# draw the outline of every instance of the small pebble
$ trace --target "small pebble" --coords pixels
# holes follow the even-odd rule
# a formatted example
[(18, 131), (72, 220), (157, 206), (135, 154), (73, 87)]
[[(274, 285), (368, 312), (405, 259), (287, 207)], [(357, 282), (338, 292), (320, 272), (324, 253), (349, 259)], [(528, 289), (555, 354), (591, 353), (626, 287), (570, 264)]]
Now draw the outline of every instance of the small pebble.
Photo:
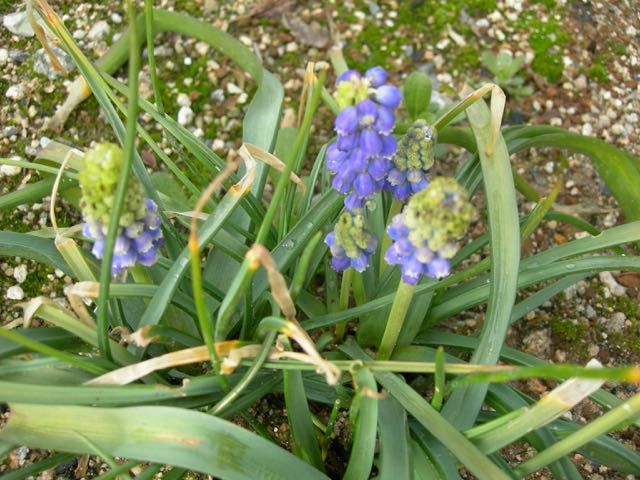
[(109, 25), (106, 21), (102, 20), (96, 23), (89, 31), (87, 36), (90, 40), (97, 41), (102, 40), (109, 34), (111, 29)]
[(177, 104), (181, 107), (190, 107), (191, 105), (191, 101), (189, 97), (189, 96), (184, 93), (179, 93), (177, 97)]
[(179, 124), (184, 126), (188, 125), (192, 122), (194, 117), (194, 113), (191, 108), (187, 106), (182, 106), (178, 112), (177, 120)]
[(24, 90), (22, 86), (18, 84), (19, 85), (13, 85), (8, 88), (5, 93), (5, 96), (10, 99), (15, 100), (20, 100), (25, 97), (24, 96)]
[(27, 269), (26, 265), (22, 264), (14, 268), (13, 275), (13, 276), (17, 282), (21, 284), (22, 283), (26, 280), (27, 274)]
[(12, 33), (16, 35), (26, 37), (30, 37), (34, 36), (34, 32), (30, 24), (25, 11), (19, 11), (12, 13), (3, 16), (3, 23), (4, 27), (8, 29)]
[(23, 290), (20, 286), (17, 285), (10, 287), (7, 290), (7, 298), (13, 300), (20, 300), (24, 299), (24, 292)]
[(626, 295), (626, 289), (618, 283), (610, 272), (605, 271), (599, 273), (599, 279), (602, 284), (608, 289), (611, 294), (618, 297)]
[(0, 165), (0, 176), (15, 176), (21, 173), (22, 168), (18, 166), (8, 165)]
[(239, 87), (233, 83), (228, 83), (226, 87), (228, 93), (234, 95), (243, 93), (243, 90)]

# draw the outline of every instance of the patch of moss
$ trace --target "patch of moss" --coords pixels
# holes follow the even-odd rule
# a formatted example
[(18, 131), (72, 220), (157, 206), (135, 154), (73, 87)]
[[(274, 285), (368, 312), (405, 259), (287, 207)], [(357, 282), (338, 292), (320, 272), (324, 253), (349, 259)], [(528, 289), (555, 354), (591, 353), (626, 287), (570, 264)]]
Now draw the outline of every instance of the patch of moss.
[(531, 0), (532, 2), (533, 3), (543, 5), (550, 9), (557, 7), (556, 0)]
[(585, 72), (590, 79), (606, 84), (610, 82), (608, 63), (612, 57), (625, 55), (627, 50), (627, 46), (624, 42), (617, 40), (612, 40), (604, 43), (600, 52), (594, 57), (590, 66), (586, 68)]
[[(553, 17), (549, 17), (543, 21), (535, 11), (528, 11), (522, 13), (518, 19), (514, 22), (514, 26), (519, 29), (528, 32), (529, 36), (529, 43), (535, 54), (534, 60), (532, 62), (532, 69), (538, 74), (543, 76), (550, 82), (555, 83), (559, 81), (562, 76), (563, 70), (562, 54), (564, 45), (568, 42), (568, 35), (559, 22)], [(559, 6), (554, 12), (561, 14), (562, 12), (558, 10)]]
[(587, 68), (586, 72), (588, 77), (601, 83), (609, 83), (610, 80), (608, 74), (608, 70), (606, 64), (606, 57), (602, 55), (598, 55), (594, 60), (591, 66)]
[[(464, 38), (473, 38), (474, 34), (468, 24), (462, 20), (463, 14), (477, 18), (484, 16), (497, 8), (495, 0), (452, 1), (438, 3), (415, 0), (402, 2), (396, 11), (397, 15), (394, 25), (390, 27), (373, 21), (366, 21), (363, 29), (345, 52), (349, 65), (360, 70), (376, 65), (380, 65), (386, 68), (392, 67), (394, 59), (402, 55), (405, 48), (414, 47), (415, 52), (427, 45), (434, 45), (447, 36), (449, 25)], [(477, 50), (469, 45), (460, 46), (452, 41), (442, 52), (450, 66), (450, 70), (463, 72), (479, 67), (479, 55)], [(341, 16), (346, 21), (358, 21), (354, 17), (353, 13), (339, 6)], [(398, 35), (398, 29), (403, 26), (411, 28), (411, 37)], [(359, 53), (366, 47), (370, 52), (363, 58)]]
[(575, 356), (581, 359), (585, 358), (588, 354), (588, 345), (591, 338), (587, 326), (581, 323), (574, 323), (571, 319), (556, 317), (549, 319), (549, 325), (551, 329), (554, 340), (561, 349), (572, 351)]

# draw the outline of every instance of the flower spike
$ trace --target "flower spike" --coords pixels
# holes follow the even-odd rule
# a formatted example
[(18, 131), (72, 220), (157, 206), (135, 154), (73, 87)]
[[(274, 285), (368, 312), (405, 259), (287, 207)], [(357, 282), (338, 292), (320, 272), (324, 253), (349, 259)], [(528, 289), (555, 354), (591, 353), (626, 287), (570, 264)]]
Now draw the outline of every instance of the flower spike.
[(362, 210), (355, 210), (353, 211), (345, 210), (340, 216), (335, 226), (333, 231), (328, 234), (325, 239), (325, 243), (328, 245), (333, 256), (332, 261), (332, 266), (335, 271), (343, 271), (350, 267), (359, 272), (363, 271), (368, 267), (371, 256), (374, 252), (377, 244), (377, 240), (374, 235), (370, 232), (366, 223), (366, 219)]
[(402, 100), (399, 88), (386, 83), (388, 75), (382, 67), (374, 67), (366, 71), (364, 76), (353, 70), (346, 71), (338, 78), (336, 88), (336, 101), (342, 110), (335, 119), (335, 128), (338, 140), (328, 148), (327, 155), (327, 169), (333, 176), (332, 187), (345, 196), (345, 207), (349, 210), (356, 210), (364, 207), (369, 199), (383, 188), (390, 166), (390, 160), (396, 149), (396, 141), (391, 135), (395, 121), (394, 110)]
[(404, 201), (411, 195), (420, 191), (428, 186), (428, 174), (434, 162), (434, 149), (436, 141), (436, 133), (434, 128), (428, 125), (425, 120), (417, 119), (400, 140), (395, 154), (392, 159), (392, 165), (387, 177), (386, 189), (390, 191), (397, 200)]
[[(80, 173), (80, 185), (82, 190), (81, 205), (84, 220), (83, 235), (94, 241), (92, 252), (97, 258), (101, 259), (104, 253), (105, 238), (111, 218), (111, 211), (119, 172), (123, 162), (123, 152), (118, 146), (108, 143), (101, 143), (85, 152), (83, 169)], [(156, 204), (150, 199), (144, 197), (142, 187), (136, 177), (131, 177), (128, 183), (123, 212), (119, 220), (119, 227), (116, 239), (111, 269), (114, 276), (139, 263), (145, 266), (151, 266), (157, 259), (158, 251), (164, 243)]]
[(442, 278), (450, 273), (450, 259), (457, 250), (456, 242), (464, 235), (474, 214), (474, 208), (468, 201), (468, 194), (453, 178), (437, 177), (423, 190), (413, 196), (403, 211), (392, 219), (387, 231), (393, 242), (385, 254), (386, 263), (400, 265), (403, 282), (412, 285), (417, 284), (423, 276)]

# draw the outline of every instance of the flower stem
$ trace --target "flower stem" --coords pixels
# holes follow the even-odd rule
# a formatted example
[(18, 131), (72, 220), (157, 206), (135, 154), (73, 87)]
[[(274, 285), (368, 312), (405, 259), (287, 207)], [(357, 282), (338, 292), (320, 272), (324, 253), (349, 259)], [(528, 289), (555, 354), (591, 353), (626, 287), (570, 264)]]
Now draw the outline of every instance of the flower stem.
[(139, 264), (135, 264), (130, 270), (130, 272), (135, 282), (139, 284), (153, 284), (153, 281), (151, 277), (147, 268)]
[[(352, 284), (353, 272), (354, 272), (352, 268), (348, 268), (343, 272), (340, 290), (339, 307), (339, 311), (343, 311), (347, 309), (349, 305), (350, 290)], [(341, 342), (344, 337), (346, 329), (347, 321), (343, 321), (336, 325), (335, 332), (335, 337), (337, 342)]]
[[(379, 278), (383, 278), (382, 277), (387, 265), (384, 256), (385, 253), (388, 249), (392, 242), (392, 241), (385, 229), (385, 231), (382, 242), (380, 253), (379, 274)], [(390, 223), (394, 216), (398, 214), (401, 210), (403, 206), (402, 202), (394, 198), (392, 201), (387, 218), (387, 225)]]
[(363, 282), (362, 273), (356, 271), (352, 278), (352, 282), (355, 304), (356, 302), (356, 306), (363, 305), (366, 301), (366, 295), (365, 295)]
[(138, 99), (138, 78), (140, 63), (136, 29), (136, 3), (130, 0), (127, 3), (127, 13), (129, 21), (129, 29), (131, 33), (129, 45), (129, 85), (128, 106), (126, 124), (126, 131), (123, 149), (125, 157), (119, 175), (116, 187), (110, 221), (105, 242), (104, 253), (101, 263), (100, 278), (100, 288), (97, 306), (97, 319), (98, 345), (101, 355), (111, 361), (111, 351), (109, 341), (109, 322), (107, 316), (109, 293), (109, 286), (111, 282), (113, 251), (119, 226), (119, 220), (122, 213), (126, 190), (135, 151), (135, 141), (137, 125)]
[(400, 282), (398, 287), (387, 323), (381, 342), (377, 357), (378, 360), (388, 360), (391, 356), (395, 347), (407, 313), (411, 303), (415, 290), (415, 285), (408, 284), (404, 282)]

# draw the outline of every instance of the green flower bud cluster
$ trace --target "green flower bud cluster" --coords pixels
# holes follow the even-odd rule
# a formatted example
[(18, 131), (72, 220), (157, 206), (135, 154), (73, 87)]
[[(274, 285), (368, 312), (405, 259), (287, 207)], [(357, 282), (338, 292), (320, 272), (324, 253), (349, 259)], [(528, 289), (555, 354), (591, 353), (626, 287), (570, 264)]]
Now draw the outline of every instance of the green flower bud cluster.
[(421, 170), (425, 172), (431, 168), (434, 162), (434, 147), (436, 143), (436, 133), (434, 128), (428, 125), (426, 121), (422, 119), (418, 119), (414, 123), (407, 131), (398, 144), (397, 151), (393, 158), (393, 162), (398, 169), (403, 170)]
[(455, 242), (464, 235), (475, 213), (474, 207), (469, 203), (467, 191), (454, 179), (447, 177), (437, 177), (423, 190), (412, 196), (407, 206), (403, 212), (403, 220), (409, 231), (408, 239), (417, 248), (425, 247), (435, 252), (442, 258), (451, 258), (456, 250)]
[(361, 79), (354, 76), (350, 81), (343, 81), (338, 83), (336, 87), (335, 98), (341, 110), (358, 103), (368, 98), (369, 96), (369, 87), (367, 83)]
[(400, 140), (395, 154), (392, 158), (392, 165), (387, 176), (387, 183), (386, 188), (391, 191), (395, 199), (404, 201), (412, 195), (423, 190), (429, 183), (428, 174), (434, 162), (434, 149), (436, 142), (436, 133), (434, 128), (428, 125), (424, 119), (417, 119)]
[(338, 219), (333, 231), (329, 233), (325, 239), (325, 243), (329, 246), (332, 254), (332, 266), (337, 271), (341, 271), (351, 267), (360, 272), (364, 271), (368, 266), (370, 257), (375, 250), (377, 243), (376, 237), (369, 231), (366, 219), (361, 209), (357, 209), (353, 211), (345, 210)]
[[(105, 235), (109, 224), (114, 201), (114, 196), (119, 173), (123, 164), (124, 154), (118, 146), (110, 143), (101, 143), (85, 152), (83, 168), (79, 174), (82, 193), (80, 205), (85, 219), (90, 219), (91, 223), (100, 224)], [(127, 185), (123, 211), (119, 221), (119, 226), (126, 227), (132, 225), (135, 221), (144, 219), (147, 212), (142, 186), (136, 178), (131, 175)]]

